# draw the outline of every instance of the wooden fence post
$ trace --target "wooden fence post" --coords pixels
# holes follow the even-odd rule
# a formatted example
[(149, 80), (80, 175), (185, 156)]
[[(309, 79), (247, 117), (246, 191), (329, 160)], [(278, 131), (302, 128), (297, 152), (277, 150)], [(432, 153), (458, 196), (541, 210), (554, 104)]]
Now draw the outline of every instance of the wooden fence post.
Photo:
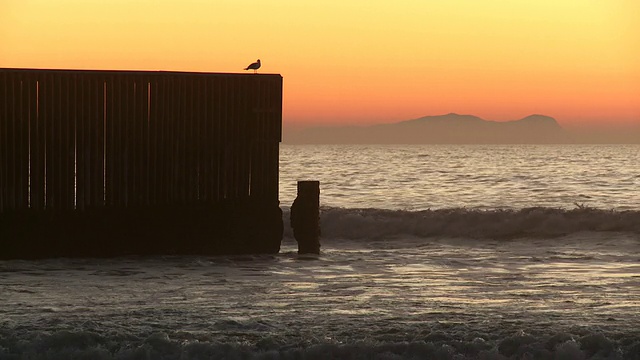
[(320, 248), (319, 238), (320, 236), (319, 213), (319, 193), (320, 195), (319, 181), (298, 181), (297, 185), (298, 195), (291, 207), (291, 225), (293, 228), (294, 236), (298, 244), (300, 254), (319, 254)]

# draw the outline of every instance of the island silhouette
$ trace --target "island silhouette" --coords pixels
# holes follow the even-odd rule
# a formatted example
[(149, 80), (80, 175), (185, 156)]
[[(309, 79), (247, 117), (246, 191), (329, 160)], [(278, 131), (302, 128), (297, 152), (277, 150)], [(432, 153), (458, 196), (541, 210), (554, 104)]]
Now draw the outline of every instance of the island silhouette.
[(394, 123), (363, 126), (322, 126), (306, 128), (296, 133), (291, 133), (286, 142), (292, 144), (544, 144), (572, 142), (572, 138), (559, 124), (554, 118), (543, 115), (531, 115), (518, 120), (506, 121), (501, 122), (486, 120), (474, 115), (462, 115), (454, 113), (444, 115), (428, 116)]

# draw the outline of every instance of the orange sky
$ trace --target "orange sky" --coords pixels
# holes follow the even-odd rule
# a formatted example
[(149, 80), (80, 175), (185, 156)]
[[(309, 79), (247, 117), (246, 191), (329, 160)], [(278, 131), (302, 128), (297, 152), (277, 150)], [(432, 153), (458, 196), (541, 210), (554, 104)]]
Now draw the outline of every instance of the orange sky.
[(570, 126), (582, 123), (640, 124), (640, 1), (634, 0), (458, 0), (350, 1), (250, 0), (0, 0), (0, 67), (129, 69), (237, 72), (259, 57), (263, 63), (262, 72), (283, 74), (285, 87), (284, 124), (334, 123), (349, 124), (396, 121), (451, 112), (474, 114), (492, 120), (517, 119), (533, 113), (547, 114)]

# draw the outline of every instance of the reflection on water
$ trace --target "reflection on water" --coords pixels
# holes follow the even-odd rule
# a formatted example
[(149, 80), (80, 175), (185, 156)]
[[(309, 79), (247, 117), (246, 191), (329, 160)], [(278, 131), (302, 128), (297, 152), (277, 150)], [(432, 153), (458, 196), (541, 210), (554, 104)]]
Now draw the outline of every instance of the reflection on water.
[(218, 329), (221, 321), (264, 322), (259, 331), (294, 339), (303, 336), (325, 336), (342, 341), (354, 341), (377, 337), (381, 320), (394, 331), (412, 331), (414, 324), (457, 324), (468, 330), (507, 323), (514, 331), (524, 323), (527, 329), (561, 329), (573, 326), (590, 326), (618, 331), (637, 331), (640, 323), (640, 256), (636, 237), (621, 235), (615, 246), (601, 235), (589, 235), (598, 238), (584, 239), (584, 233), (543, 245), (533, 240), (466, 242), (462, 240), (412, 240), (368, 243), (359, 250), (354, 244), (341, 241), (325, 241), (324, 254), (315, 260), (297, 257), (293, 243), (285, 243), (282, 254), (276, 256), (201, 258), (163, 258), (96, 260), (55, 260), (36, 262), (2, 262), (0, 285), (3, 296), (0, 301), (5, 326), (36, 330), (44, 327), (105, 330), (125, 327), (136, 333), (150, 333), (161, 330), (187, 338), (202, 333), (219, 340), (257, 336), (257, 325), (235, 326), (232, 332)]
[(321, 181), (322, 205), (333, 207), (417, 210), (462, 207), (485, 209), (516, 209), (538, 206), (560, 208), (572, 208), (578, 204), (604, 209), (638, 209), (640, 202), (638, 167), (640, 145), (326, 145), (322, 146), (282, 145), (280, 151), (280, 201), (288, 207), (296, 196), (296, 180), (312, 179)]

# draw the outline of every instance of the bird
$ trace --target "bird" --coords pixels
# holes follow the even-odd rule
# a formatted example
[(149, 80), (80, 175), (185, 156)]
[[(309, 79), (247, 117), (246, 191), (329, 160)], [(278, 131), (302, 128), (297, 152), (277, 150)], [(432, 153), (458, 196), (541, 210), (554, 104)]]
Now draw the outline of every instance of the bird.
[(257, 61), (251, 64), (244, 69), (245, 70), (254, 70), (254, 73), (257, 73), (257, 71), (261, 66), (261, 62), (259, 58)]

